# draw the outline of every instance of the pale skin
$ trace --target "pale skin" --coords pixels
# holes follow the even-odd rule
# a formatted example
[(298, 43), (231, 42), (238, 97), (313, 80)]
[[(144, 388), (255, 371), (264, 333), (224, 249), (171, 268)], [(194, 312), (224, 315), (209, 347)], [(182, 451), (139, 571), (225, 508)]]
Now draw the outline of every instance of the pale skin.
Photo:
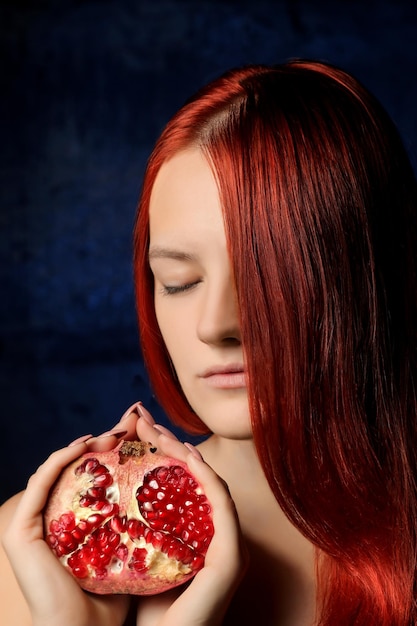
[(120, 436), (151, 441), (165, 453), (184, 460), (202, 484), (213, 506), (215, 534), (207, 554), (205, 566), (188, 587), (160, 596), (139, 599), (136, 626), (208, 626), (261, 623), (265, 626), (313, 626), (315, 616), (315, 577), (313, 548), (285, 517), (271, 492), (263, 474), (252, 440), (245, 379), (244, 353), (241, 342), (231, 266), (228, 255), (218, 190), (209, 164), (198, 150), (192, 149), (180, 153), (162, 166), (155, 183), (150, 204), (150, 263), (155, 279), (155, 307), (159, 326), (181, 385), (192, 407), (214, 434), (197, 447), (182, 444), (169, 432), (155, 424), (146, 409), (128, 412), (110, 434), (76, 443), (52, 455), (30, 480), (25, 495), (16, 497), (0, 508), (0, 529), (7, 556), (1, 552), (0, 622), (12, 626), (122, 626), (128, 609), (127, 597), (101, 597), (85, 594), (57, 562), (42, 539), (41, 512), (54, 479), (64, 465), (88, 449), (108, 449), (114, 446)]

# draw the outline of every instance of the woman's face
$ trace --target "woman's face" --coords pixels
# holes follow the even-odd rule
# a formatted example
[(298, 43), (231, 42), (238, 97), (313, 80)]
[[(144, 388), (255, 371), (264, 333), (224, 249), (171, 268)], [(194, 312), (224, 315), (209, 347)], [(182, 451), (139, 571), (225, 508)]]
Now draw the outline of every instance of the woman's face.
[(231, 266), (229, 261), (218, 189), (210, 166), (200, 151), (194, 149), (181, 152), (163, 165), (156, 179), (150, 200), (150, 240), (149, 259), (155, 282), (155, 310), (161, 332), (183, 390), (192, 408), (213, 432), (229, 438), (246, 438), (251, 436), (244, 363)]

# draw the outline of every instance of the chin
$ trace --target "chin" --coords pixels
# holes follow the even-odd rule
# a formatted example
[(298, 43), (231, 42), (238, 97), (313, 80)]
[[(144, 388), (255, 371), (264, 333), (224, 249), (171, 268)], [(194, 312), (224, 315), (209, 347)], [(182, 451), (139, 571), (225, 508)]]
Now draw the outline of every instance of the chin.
[(246, 440), (253, 439), (249, 416), (240, 416), (237, 418), (231, 414), (226, 412), (220, 412), (215, 415), (211, 414), (210, 416), (203, 412), (199, 414), (202, 420), (213, 433), (220, 437), (237, 440)]
[(251, 421), (246, 393), (243, 395), (230, 397), (196, 397), (192, 398), (190, 393), (188, 397), (189, 402), (194, 411), (212, 433), (222, 437), (233, 439), (252, 439), (252, 432)]

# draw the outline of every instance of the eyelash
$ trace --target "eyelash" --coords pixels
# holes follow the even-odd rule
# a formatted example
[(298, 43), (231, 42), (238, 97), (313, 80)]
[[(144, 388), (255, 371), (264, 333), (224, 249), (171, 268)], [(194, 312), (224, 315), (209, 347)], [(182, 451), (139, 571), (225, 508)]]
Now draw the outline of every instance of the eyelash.
[(167, 296), (172, 295), (177, 295), (175, 294), (183, 293), (192, 289), (198, 285), (201, 281), (195, 281), (197, 282), (183, 284), (183, 285), (176, 286), (164, 285), (161, 290), (162, 294)]

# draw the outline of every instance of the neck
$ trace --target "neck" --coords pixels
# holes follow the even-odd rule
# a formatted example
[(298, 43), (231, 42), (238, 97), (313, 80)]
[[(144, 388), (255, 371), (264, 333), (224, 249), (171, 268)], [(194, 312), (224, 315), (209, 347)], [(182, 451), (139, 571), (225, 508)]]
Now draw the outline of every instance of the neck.
[[(290, 602), (299, 607), (295, 612), (300, 619), (296, 623), (307, 624), (305, 617), (300, 617), (306, 610), (309, 615), (313, 612), (315, 588), (314, 551), (312, 546), (288, 520), (275, 498), (264, 475), (254, 444), (252, 440), (232, 440), (214, 435), (199, 446), (204, 458), (227, 483), (238, 512), (240, 525), (251, 556), (251, 568), (247, 577), (247, 582), (242, 587), (244, 596), (250, 597), (251, 592), (264, 582), (271, 592), (271, 579), (277, 588), (284, 588), (284, 596), (280, 598), (280, 602)], [(265, 570), (268, 575), (265, 579)]]

